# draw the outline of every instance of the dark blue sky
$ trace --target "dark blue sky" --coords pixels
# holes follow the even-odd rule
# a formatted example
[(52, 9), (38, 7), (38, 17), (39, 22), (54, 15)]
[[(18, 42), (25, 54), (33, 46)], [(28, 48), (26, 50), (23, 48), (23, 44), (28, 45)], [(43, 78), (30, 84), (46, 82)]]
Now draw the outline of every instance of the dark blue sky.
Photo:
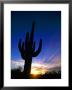
[(25, 41), (26, 32), (31, 32), (32, 24), (33, 19), (35, 22), (35, 26), (34, 39), (36, 43), (36, 49), (38, 48), (40, 37), (42, 40), (42, 50), (38, 56), (36, 58), (41, 60), (42, 59), (45, 57), (45, 60), (46, 58), (45, 62), (54, 54), (54, 58), (55, 56), (59, 56), (60, 58), (61, 52), (61, 12), (59, 11), (11, 11), (11, 60), (18, 60), (22, 59), (20, 55), (20, 53), (18, 49), (18, 42), (20, 38)]

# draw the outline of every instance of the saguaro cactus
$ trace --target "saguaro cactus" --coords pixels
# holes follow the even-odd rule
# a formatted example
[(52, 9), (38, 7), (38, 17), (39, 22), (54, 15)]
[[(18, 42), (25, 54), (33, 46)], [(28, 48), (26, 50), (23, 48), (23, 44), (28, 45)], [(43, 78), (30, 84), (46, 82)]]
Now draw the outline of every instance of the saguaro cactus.
[(26, 35), (25, 42), (22, 42), (21, 39), (19, 40), (18, 47), (21, 54), (21, 56), (25, 61), (24, 70), (24, 74), (26, 78), (30, 78), (29, 77), (31, 70), (32, 57), (36, 57), (40, 52), (42, 47), (42, 41), (40, 38), (39, 46), (37, 50), (35, 52), (35, 41), (33, 40), (34, 38), (34, 30), (35, 22), (33, 22), (32, 29), (30, 36), (29, 37), (29, 32), (26, 33)]

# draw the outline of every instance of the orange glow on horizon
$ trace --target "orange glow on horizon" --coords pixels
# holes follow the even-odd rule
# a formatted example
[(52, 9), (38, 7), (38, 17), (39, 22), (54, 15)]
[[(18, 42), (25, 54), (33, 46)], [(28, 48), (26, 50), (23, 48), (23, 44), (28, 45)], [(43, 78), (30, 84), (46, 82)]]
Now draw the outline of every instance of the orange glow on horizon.
[(37, 63), (33, 65), (31, 70), (31, 74), (33, 74), (35, 76), (41, 74), (41, 75), (45, 74), (48, 70), (42, 66), (43, 65), (38, 63), (37, 65)]
[(45, 74), (47, 70), (46, 70), (42, 68), (32, 68), (31, 73), (32, 74), (36, 75), (41, 74)]

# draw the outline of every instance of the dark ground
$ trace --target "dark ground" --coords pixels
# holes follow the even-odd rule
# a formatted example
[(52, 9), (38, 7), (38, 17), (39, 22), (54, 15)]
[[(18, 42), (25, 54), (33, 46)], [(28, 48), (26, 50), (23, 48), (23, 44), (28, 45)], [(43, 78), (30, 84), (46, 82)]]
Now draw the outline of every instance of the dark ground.
[[(41, 74), (37, 75), (30, 74), (29, 80), (30, 79), (61, 79), (61, 71), (56, 72), (54, 71), (50, 72), (48, 72), (42, 75)], [(26, 76), (25, 78), (23, 72), (22, 72), (18, 69), (14, 69), (12, 70), (11, 71), (11, 79), (26, 79)]]

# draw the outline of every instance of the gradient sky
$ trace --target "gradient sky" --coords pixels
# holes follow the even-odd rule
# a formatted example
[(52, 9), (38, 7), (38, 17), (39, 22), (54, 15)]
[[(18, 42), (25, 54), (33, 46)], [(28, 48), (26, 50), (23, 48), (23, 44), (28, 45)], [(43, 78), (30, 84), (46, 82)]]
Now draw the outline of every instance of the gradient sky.
[(49, 63), (51, 62), (52, 64), (57, 62), (54, 60), (57, 60), (57, 58), (60, 63), (61, 58), (61, 12), (59, 11), (11, 11), (11, 60), (18, 61), (18, 60), (22, 60), (21, 55), (20, 57), (20, 53), (18, 49), (18, 42), (20, 38), (25, 41), (26, 32), (29, 32), (30, 34), (32, 27), (32, 23), (34, 19), (35, 23), (35, 26), (34, 39), (36, 43), (36, 49), (38, 48), (39, 44), (40, 37), (42, 40), (42, 50), (38, 56), (33, 58), (32, 61), (35, 62), (39, 61), (38, 62)]

